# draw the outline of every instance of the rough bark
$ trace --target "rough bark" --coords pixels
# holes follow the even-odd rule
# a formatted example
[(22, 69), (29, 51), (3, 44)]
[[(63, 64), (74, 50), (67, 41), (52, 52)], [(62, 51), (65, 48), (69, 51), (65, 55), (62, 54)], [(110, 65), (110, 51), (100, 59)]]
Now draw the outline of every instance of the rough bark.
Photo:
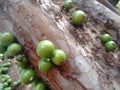
[[(0, 31), (4, 32), (5, 31), (9, 31), (13, 33), (17, 38), (19, 42), (23, 45), (23, 49), (37, 73), (49, 86), (52, 90), (114, 90), (114, 89), (118, 90), (120, 89), (118, 81), (120, 80), (115, 78), (119, 78), (120, 53), (118, 49), (113, 53), (107, 53), (104, 49), (99, 39), (100, 36), (102, 31), (109, 29), (103, 24), (107, 23), (107, 20), (114, 20), (114, 23), (112, 23), (113, 27), (117, 27), (118, 30), (120, 23), (119, 21), (120, 17), (120, 16), (119, 16), (100, 4), (97, 1), (93, 0), (85, 0), (89, 2), (86, 2), (83, 7), (79, 2), (78, 4), (82, 6), (81, 9), (82, 9), (88, 13), (88, 22), (81, 28), (77, 28), (73, 27), (68, 18), (69, 17), (70, 17), (72, 11), (67, 14), (66, 12), (60, 12), (61, 8), (60, 4), (62, 4), (62, 1), (56, 0), (58, 1), (52, 0), (41, 0), (38, 5), (37, 3), (36, 5), (36, 1), (32, 0), (0, 0), (1, 5), (0, 12)], [(55, 45), (55, 47), (61, 49), (65, 51), (67, 55), (67, 61), (64, 65), (52, 68), (49, 73), (41, 73), (38, 69), (37, 65), (39, 60), (41, 58), (37, 56), (36, 51), (36, 45), (39, 41), (44, 39), (47, 39), (52, 41)], [(106, 12), (101, 16), (98, 16), (99, 11), (97, 12), (95, 11), (100, 10), (100, 13)], [(80, 3), (83, 0), (79, 0)], [(75, 2), (78, 0), (74, 0)], [(113, 15), (112, 17), (109, 15)], [(117, 19), (115, 18), (113, 17), (117, 17)], [(115, 38), (116, 40), (116, 36), (115, 34)], [(115, 72), (115, 76), (114, 74), (113, 72)], [(82, 8), (87, 7), (84, 9)], [(90, 3), (91, 7), (89, 5)], [(100, 6), (97, 5), (99, 4)], [(104, 8), (106, 9), (101, 9)], [(112, 35), (114, 34), (113, 32)]]

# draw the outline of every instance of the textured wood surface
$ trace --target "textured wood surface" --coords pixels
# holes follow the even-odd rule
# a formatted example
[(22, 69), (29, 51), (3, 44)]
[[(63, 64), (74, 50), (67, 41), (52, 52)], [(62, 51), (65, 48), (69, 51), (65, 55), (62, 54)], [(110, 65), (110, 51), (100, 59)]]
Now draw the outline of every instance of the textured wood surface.
[[(32, 65), (36, 71), (39, 77), (41, 77), (49, 87), (53, 90), (109, 90), (115, 90), (113, 89), (119, 90), (119, 79), (120, 54), (119, 49), (112, 53), (108, 53), (105, 51), (103, 46), (99, 39), (100, 35), (104, 32), (112, 33), (111, 34), (116, 41), (116, 33), (115, 35), (116, 32), (106, 27), (106, 24), (110, 25), (109, 24), (108, 20), (112, 21), (113, 19), (114, 21), (113, 26), (119, 28), (119, 16), (114, 13), (108, 9), (105, 9), (104, 12), (106, 12), (104, 16), (103, 12), (103, 8), (106, 8), (96, 1), (94, 0), (85, 4), (86, 6), (83, 6), (79, 9), (83, 9), (88, 15), (88, 20), (86, 24), (82, 27), (80, 28), (76, 28), (70, 23), (70, 19), (69, 18), (71, 14), (74, 10), (67, 13), (65, 11), (61, 12), (61, 6), (63, 1), (59, 0), (41, 0), (40, 2), (36, 3), (36, 1), (32, 0), (11, 0), (3, 1), (5, 0), (0, 0), (0, 6), (1, 4), (0, 13), (0, 30), (1, 32), (8, 31), (12, 32), (17, 38), (18, 40), (23, 46), (24, 53), (27, 55)], [(37, 64), (40, 59), (41, 58), (36, 55), (36, 45), (39, 41), (45, 39), (47, 39), (52, 41), (55, 45), (55, 47), (61, 49), (65, 51), (67, 55), (67, 62), (63, 66), (57, 67), (55, 66), (50, 72), (46, 73), (41, 73), (38, 69)], [(108, 11), (111, 15), (115, 16), (116, 17), (111, 17), (108, 13)], [(89, 7), (88, 3), (89, 4), (93, 7)], [(91, 9), (87, 9), (87, 6), (90, 8)], [(94, 6), (94, 5), (98, 6), (98, 8)], [(102, 12), (102, 16), (97, 14), (101, 14)], [(81, 2), (81, 0), (78, 1), (77, 2)], [(73, 1), (76, 3), (76, 0)], [(82, 7), (86, 7), (85, 9)], [(77, 3), (80, 5), (82, 4)], [(117, 17), (118, 19), (114, 18)], [(101, 10), (99, 11), (96, 10)], [(113, 33), (110, 32), (115, 32)]]

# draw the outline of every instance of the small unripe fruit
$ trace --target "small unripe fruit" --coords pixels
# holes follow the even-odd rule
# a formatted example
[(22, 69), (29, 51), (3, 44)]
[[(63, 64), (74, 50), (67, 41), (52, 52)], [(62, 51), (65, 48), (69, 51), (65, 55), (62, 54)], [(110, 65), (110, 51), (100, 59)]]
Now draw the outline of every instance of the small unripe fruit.
[(22, 51), (22, 48), (20, 44), (16, 43), (12, 43), (12, 44), (8, 46), (7, 51), (8, 52), (10, 56), (14, 56), (18, 54)]
[(11, 42), (12, 44), (14, 40), (14, 36), (9, 32), (4, 32), (6, 33), (3, 33), (0, 37), (1, 42), (3, 46), (7, 46), (11, 44)]
[(72, 0), (66, 0), (64, 3), (64, 8), (67, 10), (69, 10), (74, 7), (73, 6)]
[(100, 38), (103, 43), (105, 43), (109, 41), (111, 41), (111, 36), (108, 34), (103, 34)]
[(53, 43), (51, 41), (47, 40), (42, 40), (44, 41), (40, 41), (37, 45), (36, 50), (38, 55), (43, 58), (47, 58), (51, 57), (53, 52), (55, 48)]
[(53, 54), (52, 60), (55, 65), (62, 65), (66, 60), (66, 54), (61, 50), (55, 50)]
[(75, 25), (79, 25), (83, 24), (86, 20), (86, 15), (83, 11), (79, 10), (77, 11), (75, 11), (72, 16), (72, 23)]
[(109, 41), (105, 43), (105, 47), (106, 51), (114, 51), (117, 47), (116, 43), (113, 41)]
[(49, 58), (44, 58), (40, 60), (38, 64), (39, 70), (44, 73), (49, 71), (52, 67), (53, 65)]

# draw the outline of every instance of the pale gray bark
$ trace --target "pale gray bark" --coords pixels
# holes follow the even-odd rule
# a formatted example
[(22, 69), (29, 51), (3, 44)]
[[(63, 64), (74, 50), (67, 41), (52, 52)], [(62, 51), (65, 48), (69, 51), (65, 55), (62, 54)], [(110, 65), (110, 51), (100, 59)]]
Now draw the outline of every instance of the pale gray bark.
[[(99, 27), (94, 26), (91, 21), (88, 21), (86, 25), (82, 29), (86, 31), (81, 31), (81, 33), (70, 24), (67, 19), (65, 14), (61, 12), (60, 11), (60, 5), (58, 5), (54, 4), (52, 0), (41, 0), (39, 5), (38, 3), (38, 6), (34, 0), (16, 0), (18, 1), (10, 0), (6, 0), (8, 1), (1, 0), (2, 6), (0, 10), (0, 31), (4, 32), (4, 30), (6, 30), (12, 32), (17, 38), (19, 42), (23, 45), (24, 49), (24, 51), (28, 57), (32, 65), (35, 69), (37, 73), (49, 86), (52, 90), (114, 90), (114, 88), (116, 88), (113, 84), (111, 80), (117, 81), (113, 79), (115, 78), (109, 79), (107, 79), (106, 74), (108, 74), (107, 69), (107, 67), (101, 67), (98, 62), (96, 61), (97, 57), (98, 57), (103, 60), (103, 65), (105, 59), (103, 55), (104, 54), (108, 55), (111, 58), (117, 62), (119, 54), (119, 52), (113, 53), (106, 53), (104, 49), (101, 45), (98, 39), (96, 39), (96, 36), (100, 36), (100, 30), (102, 29), (106, 29), (106, 27), (105, 26)], [(36, 45), (39, 41), (45, 39), (47, 39), (52, 41), (54, 43), (56, 47), (65, 51), (67, 55), (67, 61), (65, 65), (59, 67), (55, 67), (49, 72), (45, 74), (41, 73), (38, 69), (38, 68), (37, 64), (40, 59), (36, 54)], [(91, 13), (90, 15), (97, 16), (97, 14), (94, 10), (100, 10), (101, 12), (105, 12), (104, 14), (109, 18), (115, 21), (116, 25), (115, 27), (119, 27), (120, 20), (119, 16), (114, 13), (94, 0), (85, 0), (87, 1), (85, 5), (83, 6), (87, 7), (85, 10), (86, 12), (88, 7)], [(98, 47), (102, 49), (101, 51), (104, 50), (102, 54), (96, 52), (96, 56), (93, 49), (95, 48)], [(75, 39), (75, 37), (72, 32), (74, 32), (74, 30), (80, 34), (78, 38), (79, 38), (79, 40)], [(85, 44), (81, 44), (82, 39), (84, 39), (89, 41), (84, 41)], [(104, 25), (104, 20), (101, 20), (101, 25)], [(93, 30), (97, 33), (94, 33), (90, 30)], [(78, 4), (82, 6), (83, 4), (79, 3)], [(81, 36), (83, 35), (84, 37), (80, 38), (81, 34)], [(113, 16), (117, 17), (117, 19), (113, 17)], [(115, 67), (115, 69), (116, 70), (117, 74), (118, 72)], [(98, 7), (96, 6), (101, 5)], [(99, 16), (98, 19), (100, 19)], [(110, 14), (107, 13), (109, 12)]]

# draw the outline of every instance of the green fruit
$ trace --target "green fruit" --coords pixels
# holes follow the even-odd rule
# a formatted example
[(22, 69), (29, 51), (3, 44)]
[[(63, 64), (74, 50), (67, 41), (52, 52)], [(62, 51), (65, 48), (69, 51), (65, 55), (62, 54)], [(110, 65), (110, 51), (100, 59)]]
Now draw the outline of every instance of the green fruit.
[(105, 47), (106, 51), (114, 51), (117, 47), (116, 43), (113, 41), (109, 41), (105, 43)]
[(13, 84), (14, 87), (17, 87), (18, 85), (17, 81), (16, 83), (15, 81)]
[(3, 76), (7, 79), (11, 79), (12, 78), (8, 75)]
[(2, 69), (4, 73), (5, 72), (8, 71), (9, 68), (7, 67), (5, 67)]
[(28, 59), (23, 55), (19, 55), (16, 57), (17, 63), (17, 65), (21, 67), (26, 67), (28, 62)]
[(14, 57), (10, 55), (8, 51), (5, 51), (3, 55), (5, 59), (11, 58)]
[(55, 48), (53, 43), (51, 41), (47, 40), (42, 40), (44, 41), (40, 41), (37, 45), (37, 46), (36, 50), (38, 55), (43, 58), (43, 57), (46, 58), (44, 57), (48, 58), (51, 57), (53, 52)]
[(35, 71), (33, 69), (27, 68), (23, 70), (20, 75), (21, 79), (22, 82), (26, 84), (29, 84), (35, 79), (36, 75)]
[(103, 43), (105, 43), (109, 41), (111, 41), (111, 36), (108, 34), (103, 34), (100, 38)]
[(40, 60), (38, 64), (38, 67), (40, 71), (44, 73), (49, 71), (52, 67), (53, 65), (50, 59), (48, 58), (44, 58)]
[(68, 10), (69, 10), (74, 7), (73, 6), (72, 0), (66, 0), (64, 3), (64, 8)]
[(2, 66), (5, 67), (7, 66), (7, 63), (3, 63)]
[(14, 82), (13, 85), (15, 87), (17, 87), (19, 84), (16, 82)]
[(17, 87), (21, 82), (19, 79), (17, 82), (16, 80), (13, 84), (14, 87)]
[(0, 82), (3, 83), (6, 81), (6, 78), (1, 78)]
[(66, 53), (65, 55), (64, 51), (60, 50), (55, 50), (53, 54), (52, 60), (55, 65), (62, 65), (66, 60)]
[(76, 25), (80, 25), (84, 23), (86, 20), (86, 15), (83, 11), (79, 10), (77, 11), (75, 11), (72, 16), (72, 23)]
[(7, 66), (7, 67), (11, 66), (11, 63), (10, 62), (6, 62)]
[(1, 74), (3, 75), (0, 75), (0, 82), (2, 78), (5, 78), (5, 75)]
[(8, 46), (7, 52), (8, 52), (10, 56), (14, 56), (18, 54), (22, 51), (22, 48), (20, 44), (16, 43), (12, 43), (12, 44)]
[(42, 82), (36, 82), (32, 84), (32, 89), (35, 90), (46, 90), (46, 87), (44, 83)]
[(6, 61), (11, 63), (12, 61), (13, 60), (9, 59)]
[(3, 46), (8, 46), (12, 43), (14, 42), (14, 37), (10, 32), (7, 32), (3, 33), (0, 37), (1, 42)]
[(8, 67), (12, 64), (10, 62), (6, 62), (1, 65), (4, 67)]
[(8, 80), (7, 78), (7, 82), (9, 85), (12, 81), (12, 79), (10, 77)]
[(16, 56), (16, 60), (21, 62), (22, 61), (24, 56), (26, 56), (24, 54), (20, 54)]
[(11, 87), (8, 87), (4, 88), (4, 90), (12, 90), (12, 88)]
[(4, 47), (0, 41), (0, 53), (4, 53), (5, 52), (7, 48), (5, 46)]
[(5, 83), (2, 83), (4, 88), (8, 86), (9, 86), (7, 82), (3, 82)]

